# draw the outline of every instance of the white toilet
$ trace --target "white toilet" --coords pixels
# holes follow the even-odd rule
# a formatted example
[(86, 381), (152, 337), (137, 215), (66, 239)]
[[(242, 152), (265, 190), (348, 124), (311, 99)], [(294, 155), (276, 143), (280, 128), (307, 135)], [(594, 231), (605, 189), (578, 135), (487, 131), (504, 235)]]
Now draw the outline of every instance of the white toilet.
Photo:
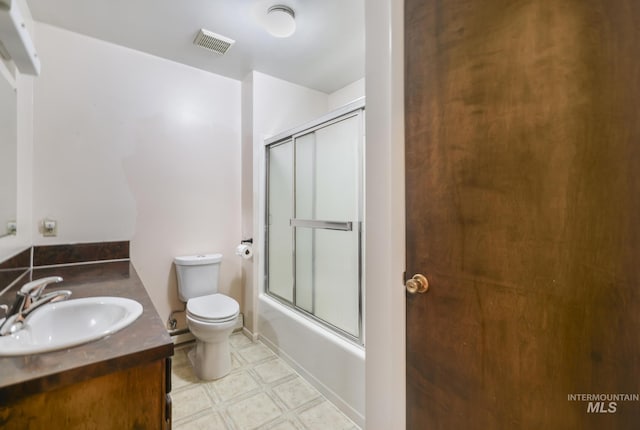
[(176, 268), (179, 297), (186, 304), (187, 325), (196, 339), (195, 353), (190, 357), (197, 377), (203, 380), (211, 380), (220, 378), (228, 374), (231, 368), (231, 360), (229, 346), (229, 337), (236, 323), (239, 312), (239, 305), (233, 298), (217, 293), (218, 289), (219, 270), (222, 259), (222, 254), (209, 254), (203, 255), (175, 257), (174, 261)]

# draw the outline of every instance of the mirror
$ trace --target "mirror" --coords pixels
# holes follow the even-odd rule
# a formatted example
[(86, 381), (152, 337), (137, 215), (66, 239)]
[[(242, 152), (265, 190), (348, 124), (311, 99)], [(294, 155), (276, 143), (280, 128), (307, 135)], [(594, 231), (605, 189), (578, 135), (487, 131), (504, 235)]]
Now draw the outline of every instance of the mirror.
[(16, 227), (17, 187), (17, 93), (16, 89), (4, 76), (0, 76), (0, 237), (15, 234)]

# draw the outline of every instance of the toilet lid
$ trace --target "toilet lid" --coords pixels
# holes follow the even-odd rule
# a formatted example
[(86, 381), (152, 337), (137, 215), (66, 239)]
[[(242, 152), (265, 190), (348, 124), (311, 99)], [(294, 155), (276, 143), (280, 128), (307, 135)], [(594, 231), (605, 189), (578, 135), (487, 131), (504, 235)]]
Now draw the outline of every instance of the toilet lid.
[(187, 313), (192, 316), (201, 320), (214, 322), (227, 320), (236, 316), (239, 312), (239, 304), (233, 298), (220, 294), (213, 294), (190, 299), (187, 303)]

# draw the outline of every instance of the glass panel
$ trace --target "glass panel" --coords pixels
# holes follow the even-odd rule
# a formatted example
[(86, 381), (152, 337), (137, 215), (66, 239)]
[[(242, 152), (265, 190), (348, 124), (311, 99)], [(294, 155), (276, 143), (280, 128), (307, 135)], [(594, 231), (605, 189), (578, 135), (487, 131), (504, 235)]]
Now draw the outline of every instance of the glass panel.
[(315, 245), (313, 250), (314, 258), (314, 315), (339, 328), (357, 337), (359, 336), (359, 244), (358, 231), (347, 232), (315, 229), (314, 233), (315, 237)]
[(317, 182), (316, 193), (316, 209), (315, 218), (330, 221), (358, 221), (358, 205), (359, 201), (358, 184), (359, 177), (358, 134), (359, 130), (358, 117), (352, 117), (316, 131), (317, 148), (316, 157)]
[(296, 167), (295, 177), (296, 203), (296, 209), (295, 218), (302, 219), (315, 219), (316, 189), (316, 133), (314, 132), (296, 138), (296, 151), (295, 155)]
[(283, 144), (270, 147), (268, 153), (268, 200), (267, 204), (268, 216), (268, 288), (269, 292), (293, 303), (293, 233), (289, 223), (293, 212), (293, 143), (290, 141)]
[[(310, 133), (296, 139), (296, 171), (295, 188), (296, 196), (296, 210), (295, 217), (299, 219), (313, 219), (315, 211), (315, 158), (316, 144), (315, 133)], [(297, 306), (313, 314), (313, 244), (314, 230), (297, 228), (295, 232), (296, 242), (296, 254), (295, 258), (296, 270), (296, 306)]]
[(346, 332), (359, 337), (359, 184), (360, 178), (359, 117), (351, 117), (296, 138), (295, 142), (295, 194), (296, 208), (295, 219), (354, 222), (354, 231), (338, 231), (304, 227), (295, 228), (296, 246), (296, 272), (295, 277), (296, 305)]
[(296, 305), (310, 313), (314, 313), (313, 297), (314, 275), (314, 248), (313, 246), (315, 233), (315, 229), (303, 228), (295, 228), (296, 246), (296, 254), (295, 258), (296, 270)]
[(358, 221), (359, 189), (359, 122), (357, 116), (330, 125), (296, 139), (296, 219), (313, 219), (331, 221)]

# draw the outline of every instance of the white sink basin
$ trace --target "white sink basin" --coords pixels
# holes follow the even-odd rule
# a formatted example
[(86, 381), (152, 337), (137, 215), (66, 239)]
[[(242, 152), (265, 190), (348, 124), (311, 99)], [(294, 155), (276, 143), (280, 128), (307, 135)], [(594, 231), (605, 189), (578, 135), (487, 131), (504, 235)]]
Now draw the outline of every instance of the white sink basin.
[(33, 354), (68, 348), (98, 339), (114, 333), (135, 321), (142, 313), (143, 308), (139, 303), (133, 300), (119, 297), (90, 297), (70, 300), (48, 304), (34, 311), (26, 320), (22, 329), (11, 335), (0, 336), (0, 356), (11, 356)]

